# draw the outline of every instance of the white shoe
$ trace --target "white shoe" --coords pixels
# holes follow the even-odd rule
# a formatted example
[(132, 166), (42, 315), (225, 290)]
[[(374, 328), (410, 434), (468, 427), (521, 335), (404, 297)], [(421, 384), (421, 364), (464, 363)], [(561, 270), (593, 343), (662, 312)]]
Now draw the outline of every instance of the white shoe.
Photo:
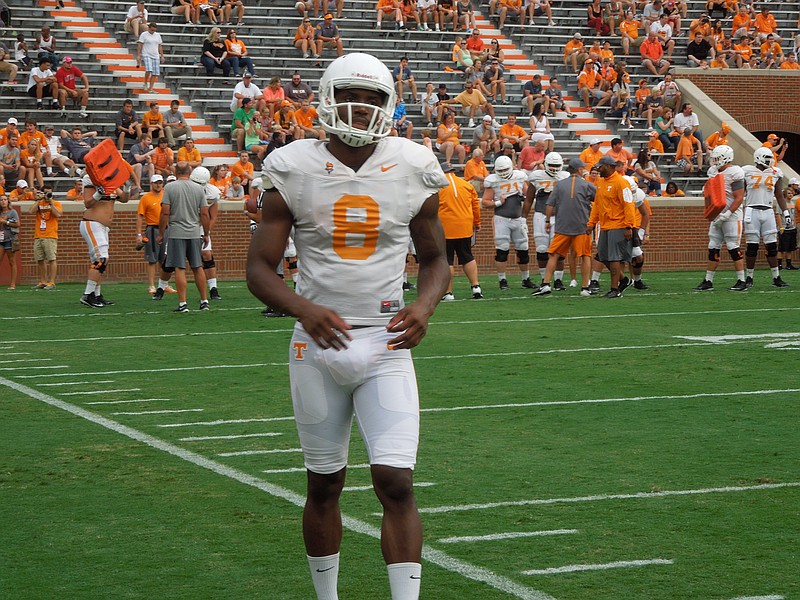
[(454, 295), (452, 292), (448, 292), (442, 297), (441, 301), (454, 301), (455, 299)]
[(468, 127), (473, 128), (475, 127), (475, 124), (474, 119), (470, 119), (468, 125)]
[(569, 287), (572, 288), (577, 287), (578, 284), (576, 280), (572, 279), (569, 284)]
[(494, 127), (499, 129), (501, 126), (501, 125), (496, 119), (492, 121), (493, 128)]

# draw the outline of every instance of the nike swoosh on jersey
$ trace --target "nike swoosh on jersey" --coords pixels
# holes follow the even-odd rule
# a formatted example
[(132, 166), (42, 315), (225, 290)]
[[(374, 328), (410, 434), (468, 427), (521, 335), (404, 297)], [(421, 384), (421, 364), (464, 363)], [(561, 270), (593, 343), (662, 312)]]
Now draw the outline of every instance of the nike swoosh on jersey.
[(381, 166), (381, 172), (385, 172), (397, 166), (397, 163), (387, 166)]

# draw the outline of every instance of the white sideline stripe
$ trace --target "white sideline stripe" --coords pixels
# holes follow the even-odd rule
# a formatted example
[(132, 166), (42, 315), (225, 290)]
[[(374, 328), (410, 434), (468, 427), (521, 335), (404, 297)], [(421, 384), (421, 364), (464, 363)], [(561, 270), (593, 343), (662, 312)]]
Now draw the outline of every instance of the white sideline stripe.
[[(275, 469), (263, 470), (262, 472), (266, 474), (272, 474), (295, 473), (306, 473), (306, 467), (294, 467), (296, 468)], [(369, 464), (356, 464), (354, 465), (348, 465), (347, 468), (348, 470), (357, 469), (363, 469), (371, 467)]]
[[(31, 370), (59, 369), (69, 368), (69, 365), (51, 365), (49, 366), (32, 366), (10, 367), (6, 367), (0, 368), (0, 371), (8, 371)], [(30, 376), (18, 376), (26, 378), (41, 377), (41, 375), (32, 375)], [(72, 374), (59, 374), (55, 376), (69, 376)], [(47, 376), (53, 376), (51, 375), (44, 375)]]
[(108, 383), (113, 383), (115, 380), (94, 380), (90, 381), (63, 382), (34, 384), (39, 387), (62, 386), (87, 385), (101, 384)]
[(224, 457), (247, 456), (258, 455), (262, 455), (286, 453), (298, 453), (302, 452), (302, 448), (290, 448), (288, 449), (257, 450), (221, 453), (219, 453), (215, 456)]
[(108, 394), (122, 392), (126, 392), (141, 391), (141, 388), (130, 388), (126, 389), (119, 389), (97, 390), (85, 391), (71, 392), (59, 393), (58, 396), (66, 396), (89, 395)]
[[(19, 383), (0, 377), (0, 384), (10, 388), (18, 392), (106, 428), (117, 433), (228, 478), (260, 490), (277, 498), (283, 499), (299, 508), (305, 506), (305, 497), (280, 486), (275, 485), (213, 460), (76, 406)], [(521, 585), (507, 578), (498, 575), (486, 569), (467, 563), (424, 545), (422, 554), (425, 559), (439, 566), (472, 580), (482, 582), (500, 591), (524, 600), (555, 600), (555, 598), (535, 589)], [(381, 529), (342, 513), (342, 523), (347, 529), (380, 540)]]
[(544, 575), (568, 573), (586, 571), (594, 571), (620, 568), (639, 567), (653, 565), (672, 565), (674, 561), (666, 559), (651, 559), (649, 560), (616, 561), (602, 564), (580, 564), (563, 566), (544, 569), (535, 569), (523, 571), (522, 575)]
[[(374, 490), (372, 485), (365, 485), (363, 486), (347, 486), (343, 488), (343, 492), (351, 492), (370, 491)], [(430, 487), (436, 484), (432, 482), (414, 482), (413, 484), (414, 488), (419, 488)]]
[(124, 404), (133, 403), (152, 402), (169, 401), (172, 399), (164, 398), (151, 398), (149, 399), (138, 399), (128, 400), (106, 401), (86, 402), (85, 405), (107, 405)]
[(116, 412), (111, 414), (115, 416), (123, 416), (121, 415), (130, 416), (150, 415), (169, 414), (181, 413), (194, 412), (201, 412), (205, 410), (201, 408), (195, 408), (193, 409), (186, 409), (164, 410), (147, 411), (129, 412)]
[(784, 596), (780, 595), (766, 595), (764, 596), (743, 596), (734, 598), (731, 600), (785, 600)]
[(294, 416), (290, 416), (286, 417), (259, 418), (247, 419), (219, 420), (214, 421), (168, 424), (159, 424), (158, 427), (167, 428), (181, 427), (202, 426), (214, 426), (228, 424), (239, 424), (259, 422), (271, 422), (293, 420)]
[(762, 484), (750, 486), (731, 486), (683, 490), (672, 490), (656, 492), (643, 492), (628, 494), (611, 494), (587, 496), (498, 502), (481, 504), (472, 504), (419, 508), (420, 513), (435, 514), (462, 511), (481, 510), (504, 507), (542, 505), (548, 505), (564, 503), (576, 503), (615, 500), (662, 498), (674, 496), (681, 496), (700, 495), (716, 493), (728, 493), (783, 489), (800, 487), (800, 481), (774, 484)]
[(573, 534), (579, 533), (577, 529), (559, 529), (555, 530), (548, 530), (525, 532), (510, 532), (477, 536), (457, 536), (438, 539), (437, 543), (445, 544), (449, 544), (471, 542), (492, 541), (514, 539), (530, 537), (540, 537)]
[(284, 434), (270, 432), (268, 433), (259, 433), (235, 435), (209, 436), (203, 436), (179, 438), (179, 441), (184, 442), (209, 441), (218, 440), (228, 440), (258, 437), (271, 437), (283, 435)]
[(10, 347), (0, 347), (0, 351), (4, 351), (4, 356), (26, 355), (30, 355), (32, 353), (26, 352), (5, 352), (5, 350), (8, 350), (12, 348)]
[[(287, 366), (288, 362), (280, 363), (262, 363), (230, 365), (213, 365), (151, 369), (130, 369), (100, 372), (89, 372), (40, 375), (18, 376), (17, 379), (28, 379), (36, 377), (56, 377), (79, 376), (113, 375), (120, 374), (143, 374), (173, 372), (191, 371), (213, 369), (261, 368), (268, 366)], [(57, 367), (19, 367), (19, 369), (36, 368), (67, 368), (67, 365)], [(10, 368), (4, 370), (16, 370)]]
[(52, 361), (52, 358), (28, 358), (24, 359), (4, 360), (3, 361), (4, 364), (17, 363), (44, 362), (42, 361)]

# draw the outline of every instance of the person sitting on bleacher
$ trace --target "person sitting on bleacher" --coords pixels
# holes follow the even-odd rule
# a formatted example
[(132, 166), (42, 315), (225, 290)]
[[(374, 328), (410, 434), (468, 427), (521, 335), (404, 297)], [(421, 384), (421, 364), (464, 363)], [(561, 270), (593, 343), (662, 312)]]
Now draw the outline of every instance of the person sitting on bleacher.
[(335, 11), (336, 19), (342, 19), (344, 0), (313, 0), (314, 17), (317, 17), (321, 13), (332, 13)]
[[(88, 117), (87, 109), (89, 100), (89, 80), (85, 73), (75, 66), (71, 57), (66, 56), (61, 67), (59, 67), (55, 74), (56, 80), (58, 84), (58, 97), (61, 110), (60, 117), (65, 117), (67, 100), (71, 99), (80, 105), (79, 117), (84, 118)], [(76, 86), (76, 80), (80, 80), (83, 86), (80, 90)]]
[(604, 11), (599, 0), (591, 0), (587, 7), (587, 26), (595, 30), (597, 36), (603, 36), (611, 34), (611, 29), (604, 19)]
[[(452, 22), (453, 30), (455, 32), (457, 28), (457, 12), (455, 7), (454, 0), (437, 0), (437, 3), (435, 15), (436, 22), (435, 29), (437, 31), (445, 31), (445, 23)], [(500, 0), (503, 1), (517, 1), (521, 3), (521, 0)]]
[(662, 0), (653, 0), (647, 3), (642, 10), (643, 24), (648, 31), (652, 24), (658, 22), (659, 18), (663, 11), (663, 7)]
[(310, 103), (309, 99), (303, 99), (300, 104), (299, 108), (295, 110), (294, 116), (298, 126), (302, 133), (304, 138), (312, 137), (323, 141), (326, 137), (325, 131), (320, 127), (314, 127), (314, 122), (318, 116), (316, 109)]
[(234, 75), (239, 76), (245, 72), (243, 70), (245, 67), (251, 76), (255, 76), (254, 66), (252, 60), (248, 54), (245, 44), (238, 38), (235, 30), (231, 29), (227, 34), (225, 43), (229, 61), (230, 60)]
[(82, 175), (74, 181), (73, 188), (70, 188), (66, 193), (66, 200), (71, 201), (83, 201), (83, 190)]
[(670, 61), (664, 58), (664, 50), (655, 32), (650, 29), (647, 39), (640, 45), (640, 52), (642, 59), (642, 66), (654, 75), (665, 75), (671, 66)]
[(547, 105), (547, 110), (551, 116), (556, 117), (555, 111), (558, 110), (566, 112), (568, 118), (572, 119), (577, 116), (572, 112), (563, 99), (562, 88), (557, 77), (550, 77), (549, 86), (545, 91), (545, 98), (549, 101), (549, 105)]
[(464, 146), (460, 143), (461, 135), (461, 131), (459, 126), (455, 121), (455, 115), (451, 110), (444, 113), (443, 120), (437, 128), (436, 147), (445, 157), (445, 167), (450, 167), (453, 154), (457, 156), (459, 163), (464, 164), (466, 152)]
[(583, 65), (588, 55), (586, 48), (582, 40), (582, 36), (579, 32), (575, 32), (571, 40), (568, 41), (565, 47), (563, 57), (564, 66), (570, 61), (573, 71), (578, 72), (579, 70), (579, 64)]
[(193, 169), (202, 165), (202, 156), (199, 150), (195, 145), (193, 140), (191, 137), (187, 137), (184, 142), (183, 146), (177, 151), (177, 162), (186, 162)]
[(757, 68), (763, 69), (778, 68), (784, 60), (784, 53), (779, 43), (774, 38), (773, 34), (769, 33), (766, 37), (760, 48), (760, 60)]
[(654, 130), (649, 133), (647, 151), (652, 155), (659, 155), (664, 154), (664, 148), (663, 144), (659, 138), (659, 135), (657, 131)]
[(194, 18), (194, 9), (191, 0), (172, 0), (171, 14), (178, 16), (182, 14), (185, 18), (185, 24), (189, 25), (193, 24)]
[(478, 193), (482, 193), (483, 189), (483, 183), (485, 179), (489, 174), (484, 159), (485, 153), (479, 148), (475, 148), (472, 153), (470, 160), (467, 161), (464, 168), (464, 179), (470, 183), (475, 188)]
[(663, 114), (657, 118), (653, 126), (654, 130), (658, 135), (658, 139), (662, 142), (665, 152), (670, 153), (674, 152), (677, 146), (678, 139), (678, 134), (674, 132), (672, 127), (673, 121), (673, 114), (671, 108), (665, 108)]
[(57, 68), (59, 64), (60, 58), (56, 51), (56, 39), (50, 34), (50, 27), (45, 25), (41, 29), (34, 43), (34, 49), (38, 51), (38, 58), (40, 62), (45, 58), (49, 59), (53, 69)]
[(130, 7), (126, 16), (126, 20), (123, 27), (125, 32), (132, 33), (135, 39), (139, 38), (140, 32), (148, 21), (148, 12), (145, 6), (144, 0), (138, 0), (136, 4)]
[(738, 68), (743, 69), (750, 69), (755, 67), (756, 63), (756, 58), (753, 52), (751, 41), (751, 39), (744, 34), (740, 39), (740, 43), (734, 45), (734, 59)]
[(500, 0), (499, 19), (499, 28), (502, 29), (506, 18), (510, 16), (517, 20), (520, 24), (524, 24), (524, 11), (522, 5), (522, 0)]
[(320, 58), (325, 48), (335, 48), (338, 57), (343, 55), (343, 45), (339, 33), (338, 26), (333, 23), (333, 18), (332, 14), (328, 13), (324, 17), (324, 22), (316, 26), (316, 50), (317, 66), (321, 66)]
[(230, 104), (231, 111), (234, 112), (242, 106), (242, 100), (247, 97), (255, 104), (251, 105), (258, 110), (262, 107), (267, 105), (262, 92), (252, 81), (252, 76), (249, 72), (245, 72), (242, 76), (242, 80), (236, 84)]
[(18, 67), (14, 63), (10, 61), (11, 57), (6, 46), (0, 41), (0, 74), (7, 74), (7, 85), (16, 85), (16, 76), (18, 71)]
[(179, 109), (180, 103), (177, 99), (173, 99), (170, 103), (170, 109), (163, 114), (163, 120), (165, 135), (168, 141), (169, 146), (175, 148), (177, 138), (183, 135), (189, 140), (192, 136), (192, 130), (186, 121), (185, 117)]
[(154, 174), (152, 163), (152, 158), (155, 151), (151, 143), (152, 139), (149, 134), (143, 134), (137, 143), (133, 144), (130, 149), (126, 160), (133, 167), (132, 176), (135, 186), (141, 187), (141, 181), (150, 181), (150, 177)]
[(304, 17), (302, 22), (296, 29), (294, 37), (294, 46), (301, 51), (303, 58), (308, 58), (312, 52), (317, 59), (315, 39), (315, 29), (311, 23), (310, 17)]
[(709, 151), (713, 150), (716, 146), (723, 145), (729, 145), (727, 135), (729, 134), (731, 129), (729, 125), (722, 121), (720, 129), (714, 132), (705, 140), (706, 146)]
[(435, 24), (437, 23), (436, 12), (436, 0), (417, 0), (417, 8), (421, 23), (422, 30), (427, 31), (432, 31), (428, 24), (429, 20)]
[(800, 70), (800, 65), (797, 61), (794, 53), (789, 53), (784, 61), (780, 64), (780, 69), (785, 70)]
[(674, 50), (675, 42), (672, 37), (673, 33), (672, 28), (668, 21), (668, 15), (663, 12), (660, 16), (658, 21), (650, 26), (650, 31), (655, 33), (662, 47), (666, 52), (667, 59), (671, 58)]
[(117, 145), (120, 152), (124, 151), (125, 139), (137, 140), (142, 136), (142, 129), (136, 113), (133, 108), (133, 101), (127, 98), (123, 103), (122, 109), (117, 114), (115, 122), (115, 127), (117, 134)]
[(232, 15), (235, 9), (236, 12), (237, 20), (236, 26), (240, 27), (245, 25), (244, 16), (244, 4), (242, 0), (222, 0), (222, 12), (227, 26), (232, 26)]
[(692, 67), (699, 67), (702, 63), (707, 62), (709, 58), (713, 58), (716, 52), (707, 39), (705, 39), (700, 31), (696, 31), (692, 40), (687, 46), (686, 52), (687, 54), (687, 66)]
[(171, 174), (175, 175), (175, 167), (174, 154), (173, 150), (168, 147), (166, 138), (162, 137), (158, 139), (158, 143), (152, 156), (152, 161), (154, 174), (159, 174), (165, 178)]
[(640, 34), (639, 30), (641, 23), (635, 19), (632, 10), (625, 13), (625, 19), (619, 25), (622, 46), (624, 55), (629, 57), (631, 45), (637, 50), (645, 38)]
[(63, 147), (67, 150), (74, 161), (79, 164), (84, 164), (84, 158), (94, 145), (96, 141), (97, 131), (89, 131), (83, 134), (80, 127), (74, 126), (71, 132), (64, 129), (60, 131), (61, 142)]
[[(460, 28), (466, 31), (476, 28), (476, 24), (472, 0), (457, 0), (456, 5), (457, 17)], [(407, 1), (411, 2), (411, 0), (403, 0)]]
[[(80, 177), (84, 173), (79, 169), (75, 170), (76, 166), (74, 161), (62, 153), (63, 148), (60, 137), (55, 134), (53, 125), (47, 125), (44, 129), (44, 133), (45, 143), (48, 150), (46, 157), (46, 171), (48, 177), (53, 176), (53, 170), (52, 165), (56, 165), (65, 175), (71, 176), (77, 173)], [(47, 164), (48, 159), (50, 164)]]
[(495, 103), (498, 99), (498, 94), (502, 104), (507, 104), (504, 69), (499, 60), (493, 58), (490, 64), (486, 69), (483, 76), (483, 84), (489, 89), (490, 93), (489, 98)]
[(376, 29), (380, 31), (382, 24), (382, 20), (393, 21), (395, 22), (395, 27), (401, 30), (405, 30), (405, 26), (399, 0), (378, 0), (376, 8)]
[(20, 171), (19, 176), (21, 180), (25, 179), (30, 187), (34, 188), (34, 180), (37, 189), (41, 189), (44, 183), (41, 167), (42, 156), (42, 152), (36, 139), (30, 139), (26, 146), (22, 147), (20, 151)]
[(207, 76), (213, 76), (216, 69), (222, 69), (224, 77), (228, 77), (231, 70), (231, 63), (227, 56), (227, 50), (225, 44), (220, 39), (220, 27), (213, 27), (204, 41), (201, 56), (201, 61), (206, 71)]
[(465, 89), (454, 98), (443, 101), (444, 105), (459, 103), (462, 107), (462, 112), (467, 113), (469, 117), (469, 122), (468, 127), (475, 127), (475, 123), (474, 119), (479, 109), (484, 115), (489, 114), (494, 121), (495, 114), (493, 106), (483, 95), (480, 91), (476, 90), (471, 82), (467, 81), (465, 85)]
[(58, 97), (59, 87), (54, 72), (50, 69), (51, 63), (49, 58), (42, 58), (38, 67), (33, 67), (30, 72), (27, 88), (27, 95), (36, 99), (37, 108), (42, 110), (44, 97), (51, 97), (51, 105), (53, 109), (59, 109)]
[(753, 18), (746, 5), (743, 2), (739, 7), (737, 14), (733, 17), (731, 29), (731, 36), (735, 39), (739, 39), (743, 36), (750, 36), (750, 33), (753, 26)]
[(212, 25), (217, 25), (223, 21), (223, 9), (219, 4), (219, 0), (193, 0), (193, 4), (196, 15), (198, 25), (201, 25), (201, 15), (205, 13)]
[(777, 34), (777, 23), (773, 15), (771, 14), (769, 5), (765, 3), (762, 7), (760, 13), (755, 17), (754, 22), (755, 29), (757, 33), (757, 40), (762, 43), (767, 39), (768, 35), (772, 35), (775, 42), (779, 43), (782, 41), (782, 37)]
[(158, 139), (164, 135), (163, 120), (163, 116), (160, 112), (158, 102), (152, 100), (149, 105), (150, 109), (143, 114), (141, 126), (143, 133), (147, 134), (153, 139)]

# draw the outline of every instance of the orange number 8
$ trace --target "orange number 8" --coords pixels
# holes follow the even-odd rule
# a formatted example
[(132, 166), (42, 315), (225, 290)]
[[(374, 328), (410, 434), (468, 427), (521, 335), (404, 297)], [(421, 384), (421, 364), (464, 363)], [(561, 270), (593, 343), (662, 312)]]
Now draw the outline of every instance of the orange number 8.
[[(333, 212), (333, 221), (334, 225), (332, 246), (334, 250), (343, 260), (366, 260), (375, 252), (379, 236), (380, 208), (377, 202), (371, 196), (346, 194), (334, 203)], [(357, 210), (364, 211), (365, 219), (354, 220), (348, 217), (348, 210)]]

